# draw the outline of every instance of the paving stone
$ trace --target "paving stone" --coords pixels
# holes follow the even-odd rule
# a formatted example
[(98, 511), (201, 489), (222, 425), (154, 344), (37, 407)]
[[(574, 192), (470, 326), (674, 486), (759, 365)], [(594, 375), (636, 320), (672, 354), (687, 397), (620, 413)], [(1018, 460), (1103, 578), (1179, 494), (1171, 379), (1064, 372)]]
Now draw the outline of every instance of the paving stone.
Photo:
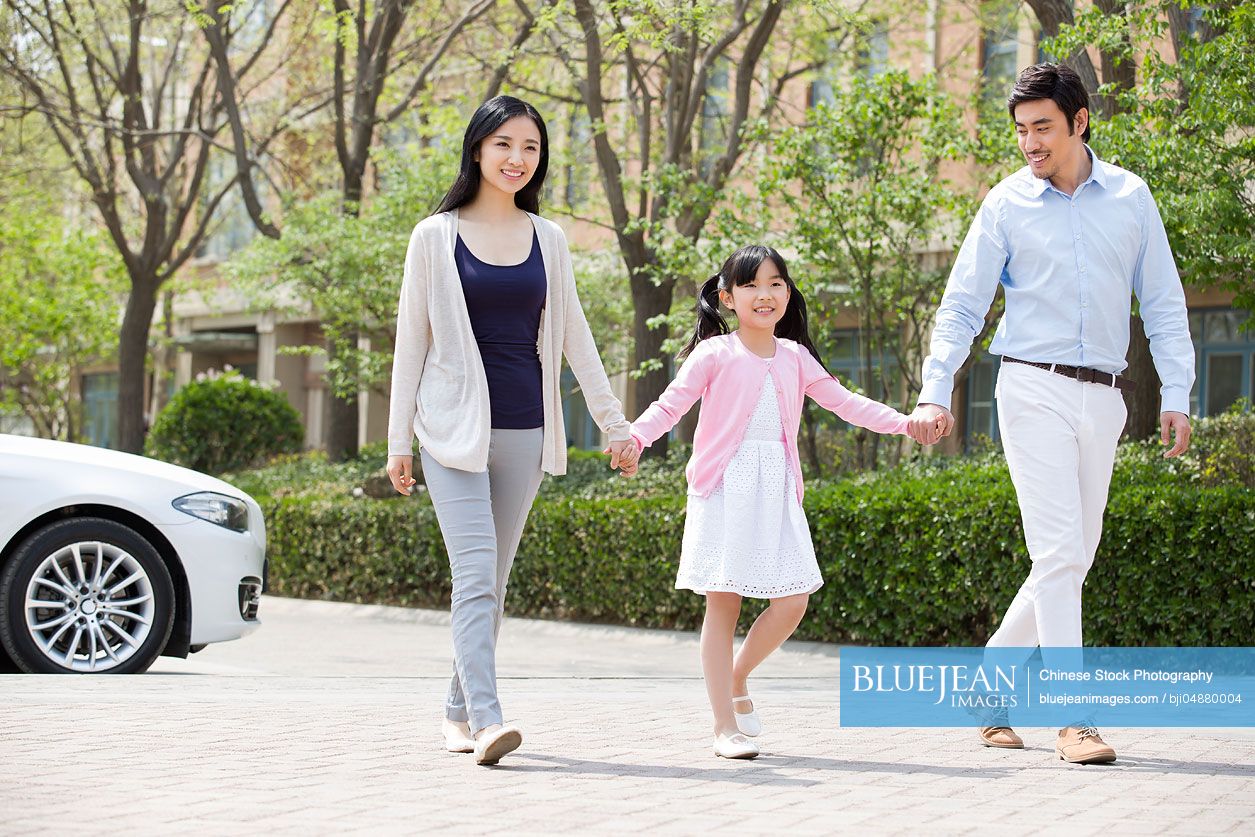
[(983, 749), (971, 730), (839, 728), (836, 649), (814, 644), (787, 644), (750, 683), (765, 724), (761, 758), (743, 763), (716, 759), (710, 751), (710, 724), (692, 634), (506, 619), (500, 649), (503, 705), (525, 731), (524, 747), (493, 769), (478, 768), (470, 755), (444, 753), (438, 724), (447, 683), (448, 616), (422, 611), (265, 599), (267, 626), (244, 641), (216, 646), (186, 660), (163, 660), (148, 675), (110, 678), (0, 676), (0, 834), (78, 829), (86, 811), (110, 830), (215, 835), (247, 829), (272, 834), (364, 833), (663, 834), (710, 833), (807, 835), (849, 831), (894, 834), (1053, 834), (1250, 834), (1255, 817), (1255, 730), (1103, 730), (1122, 758), (1112, 766), (1066, 766), (1053, 754), (1053, 730), (1024, 730), (1026, 751)]

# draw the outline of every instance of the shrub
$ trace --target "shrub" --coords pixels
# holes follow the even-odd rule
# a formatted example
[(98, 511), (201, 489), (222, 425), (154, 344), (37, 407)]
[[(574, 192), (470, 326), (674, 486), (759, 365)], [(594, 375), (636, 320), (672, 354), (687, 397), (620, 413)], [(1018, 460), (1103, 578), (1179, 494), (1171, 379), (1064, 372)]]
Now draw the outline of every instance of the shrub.
[(213, 474), (250, 467), (278, 454), (300, 451), (304, 435), (300, 416), (283, 395), (233, 372), (200, 378), (181, 388), (157, 417), (148, 436), (145, 452), (152, 457)]
[[(825, 584), (813, 597), (797, 638), (872, 644), (983, 644), (1029, 570), (1015, 495), (1001, 457), (988, 455), (972, 460), (946, 460), (866, 475), (808, 489), (805, 503)], [(1255, 497), (1244, 488), (1180, 483), (1160, 475), (1148, 480), (1113, 480), (1102, 545), (1085, 589), (1086, 639), (1092, 644), (1234, 645), (1255, 636)], [(700, 625), (704, 600), (690, 592), (674, 590), (685, 504), (682, 492), (633, 497), (599, 495), (590, 487), (603, 485), (590, 475), (579, 497), (548, 495), (535, 503), (511, 578), (507, 608), (512, 615), (561, 618), (642, 626), (692, 629)], [(270, 535), (271, 585), (281, 595), (444, 608), (449, 603), (449, 564), (429, 499), (385, 500), (289, 496), (263, 499)], [(762, 602), (746, 602), (745, 624), (762, 608)], [(659, 479), (675, 477), (658, 463)]]

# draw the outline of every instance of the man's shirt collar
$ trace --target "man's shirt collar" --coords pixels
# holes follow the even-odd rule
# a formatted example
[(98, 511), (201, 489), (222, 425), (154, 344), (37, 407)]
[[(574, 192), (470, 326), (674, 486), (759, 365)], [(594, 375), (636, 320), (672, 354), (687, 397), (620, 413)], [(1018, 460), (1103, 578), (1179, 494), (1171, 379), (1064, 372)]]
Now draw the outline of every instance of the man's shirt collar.
[[(1086, 143), (1084, 146), (1091, 162), (1091, 172), (1085, 181), (1078, 185), (1077, 192), (1088, 183), (1093, 182), (1106, 189), (1106, 175), (1100, 160)], [(1049, 188), (1054, 188), (1047, 179), (1038, 178), (1032, 175), (1030, 168), (1029, 181), (1029, 190), (1032, 197), (1039, 198)]]

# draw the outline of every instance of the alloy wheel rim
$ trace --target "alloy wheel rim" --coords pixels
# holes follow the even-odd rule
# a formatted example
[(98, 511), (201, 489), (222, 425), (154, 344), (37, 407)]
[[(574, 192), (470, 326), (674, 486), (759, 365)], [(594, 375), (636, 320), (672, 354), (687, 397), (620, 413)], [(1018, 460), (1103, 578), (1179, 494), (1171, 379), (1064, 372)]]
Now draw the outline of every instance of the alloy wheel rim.
[(27, 587), (24, 610), (27, 633), (45, 657), (62, 668), (78, 672), (103, 672), (120, 666), (137, 653), (151, 633), (155, 606), (152, 580), (135, 557), (116, 545), (97, 541), (72, 543), (55, 551), (41, 562)]

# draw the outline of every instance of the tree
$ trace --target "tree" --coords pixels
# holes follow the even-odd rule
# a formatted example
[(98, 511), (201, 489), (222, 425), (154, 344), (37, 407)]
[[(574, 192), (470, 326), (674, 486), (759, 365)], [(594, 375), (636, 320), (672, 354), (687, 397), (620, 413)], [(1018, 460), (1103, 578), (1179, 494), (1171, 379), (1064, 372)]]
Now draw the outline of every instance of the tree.
[[(1078, 16), (1074, 24), (1063, 28), (1047, 48), (1063, 52), (1086, 43), (1100, 44), (1104, 73), (1099, 95), (1107, 104), (1108, 117), (1094, 127), (1094, 145), (1099, 155), (1138, 174), (1148, 183), (1163, 218), (1182, 279), (1194, 287), (1217, 287), (1234, 293), (1234, 305), (1251, 310), (1255, 300), (1255, 203), (1249, 187), (1255, 180), (1255, 48), (1255, 15), (1248, 4), (1222, 4), (1207, 10), (1191, 25), (1180, 5), (1170, 0), (1146, 0), (1114, 6), (1105, 3)], [(1128, 373), (1139, 385), (1132, 399), (1126, 433), (1142, 438), (1158, 431), (1159, 384), (1140, 317), (1133, 317)], [(1163, 42), (1171, 45), (1169, 55), (1137, 46)]]
[[(33, 195), (26, 195), (18, 211), (0, 212), (0, 412), (26, 415), (40, 437), (79, 442), (83, 426), (82, 401), (72, 384), (75, 370), (86, 364), (107, 357), (114, 343), (113, 335), (124, 286), (117, 259), (111, 258), (100, 235), (73, 227), (57, 214), (61, 208)], [(11, 194), (5, 201), (7, 210), (18, 208)]]
[[(28, 111), (40, 114), (83, 185), (125, 269), (130, 284), (118, 340), (119, 383), (118, 446), (131, 453), (142, 450), (144, 435), (144, 385), (149, 331), (159, 290), (197, 251), (224, 196), (237, 185), (238, 174), (216, 184), (207, 176), (211, 156), (227, 126), (226, 103), (216, 82), (212, 55), (200, 48), (192, 16), (173, 0), (112, 0), (83, 3), (69, 0), (54, 4), (27, 0), (2, 0), (9, 30), (0, 45), (0, 71), (16, 82), (29, 100)], [(250, 77), (274, 70), (274, 63), (259, 61), (289, 0), (284, 0), (256, 40), (235, 80), (238, 87)], [(278, 132), (257, 127), (254, 151), (263, 155)], [(239, 27), (224, 30), (223, 42), (231, 48)]]
[[(704, 229), (747, 150), (744, 128), (776, 113), (785, 85), (822, 63), (817, 53), (838, 47), (848, 33), (846, 13), (833, 13), (834, 21), (821, 20), (809, 7), (783, 0), (657, 4), (572, 0), (543, 21), (547, 47), (557, 55), (570, 78), (537, 91), (557, 101), (572, 101), (565, 91), (573, 87), (590, 123), (594, 159), (610, 220), (595, 219), (612, 229), (629, 276), (633, 309), (633, 363), (637, 368), (630, 409), (638, 414), (660, 394), (670, 378), (664, 353), (667, 330), (658, 327), (670, 312), (678, 283), (709, 272), (711, 257), (700, 245)], [(777, 38), (786, 11), (808, 9), (807, 28), (794, 38)], [(666, 454), (663, 439), (650, 452)]]
[[(347, 233), (335, 219), (317, 217), (320, 211), (346, 216), (343, 224), (352, 229), (351, 219), (361, 213), (366, 193), (366, 177), (383, 128), (403, 121), (412, 132), (427, 120), (424, 109), (417, 118), (415, 108), (429, 104), (430, 87), (462, 38), (475, 34), (470, 27), (500, 5), (493, 0), (477, 0), (453, 12), (445, 2), (417, 2), (413, 0), (359, 0), (355, 7), (347, 0), (332, 0), (330, 21), (321, 7), (313, 10), (314, 19), (324, 23), (330, 55), (321, 54), (331, 80), (329, 92), (322, 88), (325, 76), (315, 78), (315, 89), (321, 89), (332, 115), (330, 129), (334, 142), (337, 201), (320, 198), (285, 221), (284, 230), (310, 248), (306, 253), (295, 247), (282, 248), (290, 260), (280, 262), (279, 281), (295, 281), (323, 322), (329, 377), (327, 449), (332, 461), (356, 454), (358, 439), (357, 393), (375, 381), (374, 371), (355, 372), (360, 362), (375, 364), (378, 359), (358, 352), (359, 336), (351, 314), (372, 312), (372, 305), (359, 305), (360, 276), (308, 270), (335, 241), (320, 236)], [(509, 47), (483, 50), (497, 61), (482, 83), (484, 99), (498, 93), (511, 57), (533, 32), (534, 18), (524, 3), (516, 4), (521, 16)], [(220, 41), (233, 9), (229, 6), (206, 10), (205, 35), (216, 57), (221, 85), (226, 86), (237, 73)], [(244, 171), (247, 164), (241, 147), (247, 143), (239, 115), (233, 114), (232, 121), (238, 169)], [(250, 202), (248, 209), (258, 229), (267, 234), (268, 220), (260, 206)], [(383, 275), (395, 274), (399, 261), (387, 266)], [(399, 219), (402, 226), (412, 227), (414, 217)]]
[[(274, 311), (293, 306), (292, 299), (319, 312), (326, 342), (337, 347), (327, 365), (327, 381), (334, 390), (345, 394), (381, 387), (390, 372), (396, 312), (405, 254), (415, 217), (434, 208), (454, 176), (459, 148), (428, 145), (409, 154), (382, 155), (382, 189), (358, 213), (340, 212), (341, 195), (334, 191), (287, 207), (282, 239), (257, 239), (228, 263), (228, 273), (253, 294), (255, 304)], [(361, 336), (369, 338), (365, 345), (358, 345)], [(303, 353), (318, 350), (308, 346)]]
[[(822, 323), (849, 306), (859, 317), (860, 369), (855, 381), (866, 394), (878, 400), (902, 403), (921, 388), (920, 370), (927, 347), (928, 322), (944, 288), (950, 260), (932, 264), (923, 254), (953, 234), (954, 224), (947, 223), (962, 205), (960, 196), (940, 174), (943, 161), (964, 159), (969, 149), (958, 108), (938, 89), (932, 76), (913, 82), (903, 70), (874, 75), (854, 74), (845, 88), (835, 91), (831, 103), (817, 104), (805, 125), (787, 127), (771, 135), (769, 163), (758, 184), (765, 201), (783, 204), (787, 211), (783, 224), (805, 267), (800, 276), (813, 321)], [(880, 436), (856, 430), (859, 468), (875, 467)], [(823, 353), (831, 345), (831, 334), (821, 328), (814, 331)]]

